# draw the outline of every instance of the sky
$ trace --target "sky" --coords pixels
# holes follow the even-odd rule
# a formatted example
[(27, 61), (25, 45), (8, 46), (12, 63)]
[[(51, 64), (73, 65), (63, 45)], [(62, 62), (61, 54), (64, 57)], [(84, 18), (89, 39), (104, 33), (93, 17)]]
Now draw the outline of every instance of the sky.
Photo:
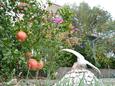
[(51, 0), (52, 2), (62, 6), (65, 4), (71, 4), (75, 3), (79, 6), (80, 3), (84, 1), (84, 2), (88, 3), (90, 7), (97, 6), (98, 6), (103, 9), (109, 12), (109, 14), (110, 12), (114, 20), (115, 18), (115, 0)]

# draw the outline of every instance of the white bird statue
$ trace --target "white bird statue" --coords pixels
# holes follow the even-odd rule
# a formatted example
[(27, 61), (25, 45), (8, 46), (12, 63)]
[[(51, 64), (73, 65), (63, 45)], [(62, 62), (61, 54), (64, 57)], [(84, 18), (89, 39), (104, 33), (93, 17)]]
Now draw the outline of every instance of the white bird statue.
[(83, 56), (79, 53), (73, 50), (69, 49), (62, 49), (62, 51), (66, 51), (72, 53), (76, 56), (78, 57), (77, 60), (77, 62), (75, 62), (70, 71), (65, 74), (63, 78), (59, 81), (54, 84), (53, 86), (102, 86), (101, 80), (100, 82), (99, 79), (90, 71), (86, 69), (86, 66), (87, 64), (93, 68), (100, 73), (100, 70), (92, 64), (86, 60), (85, 60), (84, 56)]

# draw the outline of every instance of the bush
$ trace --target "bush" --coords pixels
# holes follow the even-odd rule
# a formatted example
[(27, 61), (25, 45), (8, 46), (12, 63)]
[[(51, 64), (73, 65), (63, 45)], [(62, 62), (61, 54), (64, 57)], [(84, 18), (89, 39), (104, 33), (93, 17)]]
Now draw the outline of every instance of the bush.
[[(28, 71), (26, 53), (28, 52), (32, 53), (32, 57), (38, 61), (42, 58), (43, 59), (45, 63), (45, 67), (40, 71), (46, 74), (51, 75), (51, 77), (55, 77), (53, 75), (55, 70), (61, 66), (72, 66), (73, 62), (76, 61), (76, 56), (74, 59), (74, 56), (66, 53), (60, 52), (60, 49), (65, 48), (74, 48), (86, 57), (86, 59), (93, 63), (96, 61), (93, 57), (92, 47), (90, 45), (89, 40), (88, 42), (86, 38), (88, 29), (86, 31), (88, 25), (82, 28), (82, 26), (84, 26), (87, 21), (82, 24), (80, 17), (78, 16), (77, 20), (73, 19), (75, 17), (75, 13), (74, 12), (69, 6), (65, 6), (64, 8), (59, 9), (57, 13), (60, 15), (59, 18), (45, 10), (42, 3), (35, 0), (29, 1), (31, 0), (19, 0), (21, 1), (10, 0), (4, 1), (6, 0), (1, 0), (0, 3), (0, 81), (10, 79), (8, 78), (17, 77), (20, 75), (20, 78), (25, 78), (27, 74)], [(27, 38), (23, 41), (19, 41), (16, 36), (19, 31), (23, 31), (27, 34)], [(107, 64), (106, 66), (102, 65), (107, 61), (103, 61), (99, 60), (105, 57), (102, 53), (97, 54), (97, 61), (102, 61), (100, 62), (102, 66), (103, 67), (107, 67)], [(72, 38), (79, 37), (81, 42), (77, 43), (73, 43), (74, 47), (71, 43), (69, 38), (74, 39)], [(29, 74), (31, 78), (35, 75), (35, 71), (29, 71), (31, 72)], [(78, 32), (74, 29), (78, 27), (79, 28), (80, 28)], [(112, 62), (113, 63), (115, 61), (107, 60), (108, 63)], [(83, 41), (85, 41), (85, 45), (81, 46)], [(93, 32), (92, 27), (90, 33)], [(76, 23), (77, 21), (78, 25), (77, 27)], [(78, 41), (73, 40), (76, 42)], [(108, 16), (107, 19), (109, 18)], [(73, 25), (74, 22), (74, 27)], [(74, 46), (77, 45), (76, 47)]]
[[(63, 30), (61, 30), (65, 27), (61, 27), (62, 26), (62, 24), (57, 24), (51, 20), (53, 17), (50, 13), (43, 9), (42, 6), (43, 4), (34, 0), (32, 1), (27, 0), (18, 2), (19, 1), (10, 0), (6, 1), (2, 0), (0, 3), (0, 19), (1, 17), (0, 24), (0, 74), (1, 80), (5, 80), (11, 78), (15, 76), (18, 76), (21, 72), (21, 77), (25, 77), (27, 73), (28, 70), (27, 65), (27, 60), (25, 56), (26, 51), (27, 52), (32, 52), (33, 50), (33, 58), (37, 59), (35, 60), (40, 60), (42, 57), (45, 61), (46, 60), (45, 66), (43, 69), (43, 71), (47, 72), (52, 74), (54, 71), (58, 66), (58, 65), (56, 62), (56, 61), (59, 56), (59, 51), (61, 48), (61, 46), (66, 46), (63, 42), (57, 39), (56, 34), (57, 34)], [(17, 40), (16, 35), (19, 31), (24, 31), (27, 35), (27, 39), (24, 41), (22, 42)], [(22, 17), (21, 19), (19, 16), (20, 14)], [(58, 28), (56, 27), (60, 27), (60, 28), (61, 29)], [(64, 30), (65, 32), (66, 30), (66, 29)], [(32, 71), (29, 72), (32, 73)]]

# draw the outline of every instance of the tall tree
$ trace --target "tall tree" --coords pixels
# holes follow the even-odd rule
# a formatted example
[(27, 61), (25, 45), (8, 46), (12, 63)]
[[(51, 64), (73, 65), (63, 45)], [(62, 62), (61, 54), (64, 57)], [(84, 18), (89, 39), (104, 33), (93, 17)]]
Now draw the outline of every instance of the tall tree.
[(75, 6), (75, 4), (72, 9), (76, 13), (76, 17), (77, 19), (76, 23), (80, 30), (81, 29), (84, 35), (85, 34), (91, 34), (95, 32), (100, 32), (104, 31), (105, 27), (101, 27), (104, 25), (106, 25), (104, 24), (108, 22), (107, 21), (111, 19), (111, 15), (106, 11), (104, 11), (104, 10), (97, 7), (92, 7), (94, 8), (88, 7), (90, 6), (86, 3), (85, 2), (81, 3), (79, 6)]

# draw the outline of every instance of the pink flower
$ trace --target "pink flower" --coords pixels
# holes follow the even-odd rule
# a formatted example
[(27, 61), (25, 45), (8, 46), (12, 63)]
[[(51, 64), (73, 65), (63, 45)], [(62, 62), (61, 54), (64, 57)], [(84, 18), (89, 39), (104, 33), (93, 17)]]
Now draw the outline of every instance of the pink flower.
[(80, 30), (77, 28), (73, 28), (72, 31), (75, 32)]
[(55, 23), (60, 24), (64, 22), (65, 21), (61, 18), (58, 17), (54, 18), (51, 20)]

